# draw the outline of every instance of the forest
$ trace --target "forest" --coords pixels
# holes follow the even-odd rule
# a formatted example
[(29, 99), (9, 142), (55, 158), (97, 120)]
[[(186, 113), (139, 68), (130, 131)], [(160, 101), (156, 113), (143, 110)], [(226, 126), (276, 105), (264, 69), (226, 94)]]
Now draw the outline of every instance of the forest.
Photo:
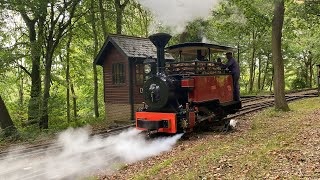
[[(93, 64), (94, 60), (109, 34), (120, 34), (141, 37), (146, 37), (157, 32), (167, 32), (174, 36), (169, 44), (188, 42), (205, 42), (231, 46), (239, 49), (235, 55), (240, 65), (241, 71), (240, 85), (242, 94), (258, 94), (274, 92), (274, 80), (280, 77), (274, 75), (275, 70), (272, 58), (272, 24), (275, 10), (275, 4), (284, 0), (216, 0), (208, 15), (194, 16), (190, 17), (188, 13), (201, 11), (205, 4), (193, 2), (194, 11), (177, 11), (176, 14), (169, 12), (175, 10), (175, 4), (170, 1), (160, 6), (155, 3), (156, 11), (148, 5), (153, 1), (139, 0), (0, 0), (0, 111), (1, 137), (9, 136), (13, 131), (26, 138), (32, 138), (44, 133), (54, 133), (63, 129), (97, 123), (106, 124), (105, 119), (103, 89), (102, 68)], [(316, 87), (317, 67), (320, 55), (320, 2), (308, 0), (285, 0), (281, 50), (283, 61), (285, 90), (291, 90)], [(182, 28), (172, 28), (171, 24), (176, 22), (163, 19), (165, 13), (181, 18), (176, 21), (181, 23)]]

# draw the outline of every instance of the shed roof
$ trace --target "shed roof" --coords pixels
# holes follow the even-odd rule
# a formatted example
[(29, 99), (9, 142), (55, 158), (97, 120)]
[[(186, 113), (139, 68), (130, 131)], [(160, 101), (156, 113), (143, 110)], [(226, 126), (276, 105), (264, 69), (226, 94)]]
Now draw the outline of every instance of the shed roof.
[[(144, 58), (148, 57), (157, 58), (157, 52), (156, 48), (151, 41), (147, 38), (136, 37), (123, 35), (116, 35), (113, 34), (109, 35), (94, 61), (94, 63), (99, 65), (103, 65), (103, 61), (105, 57), (111, 46), (109, 45), (111, 44), (119, 51), (125, 56), (129, 58)], [(174, 59), (171, 55), (166, 53), (165, 59)]]

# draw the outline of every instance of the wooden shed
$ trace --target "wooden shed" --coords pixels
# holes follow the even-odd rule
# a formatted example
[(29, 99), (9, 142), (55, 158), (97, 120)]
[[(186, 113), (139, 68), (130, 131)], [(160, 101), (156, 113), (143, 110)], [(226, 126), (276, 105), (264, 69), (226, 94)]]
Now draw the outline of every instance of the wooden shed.
[[(153, 44), (148, 38), (144, 38), (121, 35), (109, 35), (94, 62), (97, 65), (101, 65), (103, 68), (104, 96), (106, 119), (109, 122), (127, 122), (134, 119), (135, 112), (138, 107), (142, 105), (143, 100), (142, 89), (145, 78), (143, 61), (148, 57), (156, 59), (157, 55), (156, 47)], [(166, 59), (174, 59), (168, 54), (166, 54)]]

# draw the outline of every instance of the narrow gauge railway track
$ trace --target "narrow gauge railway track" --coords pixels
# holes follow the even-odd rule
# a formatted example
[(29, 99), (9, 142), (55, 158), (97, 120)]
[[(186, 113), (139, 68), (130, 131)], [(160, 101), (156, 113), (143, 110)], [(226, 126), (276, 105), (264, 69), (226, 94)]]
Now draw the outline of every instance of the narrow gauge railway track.
[[(37, 158), (46, 154), (47, 153), (57, 153), (61, 150), (62, 146), (54, 143), (48, 143), (44, 144), (36, 145), (25, 148), (21, 151), (17, 150), (14, 152), (10, 152), (14, 154), (10, 156), (10, 160), (14, 161), (14, 160), (26, 158)], [(267, 96), (261, 97), (257, 96), (255, 100), (259, 103), (254, 103), (248, 104), (244, 103), (243, 107), (238, 113), (228, 116), (227, 119), (232, 119), (243, 115), (261, 110), (270, 107), (274, 105), (273, 96)], [(99, 136), (104, 138), (109, 136), (118, 134), (124, 130), (134, 126), (134, 124), (126, 126), (109, 130), (101, 131), (91, 135), (92, 136)], [(32, 179), (36, 178), (36, 179), (40, 178), (45, 177), (45, 173), (42, 168), (32, 171), (28, 171), (23, 175), (23, 179)], [(305, 98), (317, 97), (318, 95), (314, 92), (306, 92), (305, 94), (299, 95), (286, 95), (287, 102), (289, 102)], [(6, 174), (9, 174), (15, 171), (17, 169), (10, 169), (0, 171), (0, 177)], [(107, 160), (113, 161), (115, 157), (111, 151), (106, 153)], [(0, 152), (0, 161), (5, 160), (8, 152)], [(95, 148), (92, 152), (104, 151), (107, 149), (104, 147), (102, 148)], [(90, 164), (83, 168), (89, 168), (95, 165)], [(20, 167), (18, 168), (22, 169), (25, 167)], [(261, 100), (266, 100), (260, 103)], [(85, 162), (85, 159), (80, 160)], [(108, 156), (112, 158), (108, 159)], [(63, 170), (63, 167), (60, 168)], [(251, 99), (252, 101), (255, 99)], [(55, 177), (58, 178), (60, 177)]]
[[(288, 91), (284, 94), (288, 95), (302, 92), (304, 94), (309, 92), (314, 93), (316, 93), (318, 89), (319, 88), (305, 88), (307, 89), (303, 89), (297, 90)], [(272, 92), (271, 94), (261, 95), (245, 95), (240, 97), (244, 99), (250, 98), (261, 97), (270, 97), (268, 96), (274, 97), (274, 95)]]
[(253, 96), (251, 97), (241, 97), (242, 104), (250, 102), (264, 99), (271, 98), (274, 96), (267, 97), (263, 96)]
[[(230, 115), (226, 118), (229, 119), (235, 118), (239, 116), (240, 116), (254, 112), (270, 107), (274, 106), (274, 100), (272, 99), (269, 100), (257, 103), (246, 105), (244, 105), (242, 109), (237, 113), (232, 115)], [(315, 93), (312, 93), (308, 94), (302, 95), (286, 96), (286, 98), (287, 102), (291, 102), (293, 101), (302, 99), (307, 98), (317, 97), (319, 96)]]
[[(269, 105), (270, 101), (272, 106), (274, 102), (274, 101), (273, 97), (268, 97), (264, 98), (260, 98), (256, 100), (258, 102), (254, 103), (252, 103), (246, 102), (248, 103), (243, 103), (243, 106), (241, 110), (240, 111), (240, 112), (245, 110), (249, 108), (258, 106), (260, 104), (264, 105), (262, 104), (268, 103)], [(289, 101), (293, 98), (294, 99), (313, 97), (318, 97), (318, 95), (314, 94), (307, 94), (303, 95), (298, 95), (290, 96), (286, 96), (287, 101)]]
[[(33, 156), (38, 155), (36, 156), (42, 155), (49, 152), (53, 152), (61, 150), (62, 146), (54, 142), (48, 142), (50, 143), (45, 143), (34, 145), (23, 147), (21, 148), (23, 149), (19, 149), (19, 147), (15, 149), (0, 152), (0, 161), (6, 159), (6, 156), (10, 155), (10, 158), (13, 159), (24, 158)], [(130, 125), (124, 126), (112, 129), (105, 130), (101, 131), (91, 134), (92, 138), (94, 136), (99, 136), (103, 138), (107, 137), (111, 135), (115, 135), (131, 127), (134, 127), (134, 123)]]
[[(242, 97), (243, 107), (238, 113), (231, 115), (226, 118), (230, 119), (265, 108), (273, 106), (274, 104), (273, 100), (274, 96), (272, 95), (265, 95), (263, 96), (248, 96)], [(29, 157), (35, 155), (40, 155), (49, 152), (59, 151), (62, 146), (57, 144), (53, 142), (48, 142), (50, 143), (45, 143), (23, 147), (23, 150), (16, 149), (10, 150), (10, 158), (24, 158)], [(91, 134), (91, 136), (99, 136), (103, 138), (113, 135), (119, 134), (122, 131), (135, 126), (135, 123), (130, 125), (124, 126), (112, 129), (104, 130)], [(308, 89), (306, 90), (294, 91), (291, 93), (304, 92), (302, 95), (289, 95), (291, 94), (286, 95), (287, 101), (292, 101), (297, 100), (302, 98), (315, 97), (317, 96), (315, 89)], [(8, 151), (2, 151), (0, 154), (0, 161), (6, 158), (9, 153)], [(263, 100), (263, 102), (254, 103), (254, 101), (260, 101)], [(251, 104), (246, 105), (249, 101)]]
[[(271, 95), (251, 95), (241, 96), (241, 100), (243, 104), (245, 103), (254, 101), (259, 100), (270, 98), (274, 98), (274, 94), (269, 94)], [(309, 88), (307, 89), (291, 91), (287, 92), (286, 95), (287, 96), (294, 96), (300, 93), (303, 93), (303, 95), (310, 95), (312, 96), (316, 94), (317, 92), (317, 88)]]

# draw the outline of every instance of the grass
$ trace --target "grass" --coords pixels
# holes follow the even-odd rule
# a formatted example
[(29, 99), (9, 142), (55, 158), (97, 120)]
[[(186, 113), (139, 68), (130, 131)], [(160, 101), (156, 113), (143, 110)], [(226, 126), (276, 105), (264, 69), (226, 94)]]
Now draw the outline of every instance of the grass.
[(125, 169), (129, 166), (127, 164), (123, 163), (116, 163), (112, 165), (112, 169), (119, 170)]
[(149, 169), (145, 172), (134, 177), (133, 179), (138, 180), (143, 180), (148, 178), (153, 175), (155, 175), (162, 169), (170, 165), (171, 165), (171, 164), (175, 159), (176, 158), (171, 158), (166, 160), (165, 160), (162, 162), (156, 165)]
[[(151, 167), (144, 169), (135, 176), (134, 179), (152, 179), (156, 177), (166, 177), (170, 179), (192, 179), (221, 176), (228, 179), (239, 178), (247, 178), (252, 179), (268, 177), (275, 167), (275, 157), (274, 152), (291, 151), (295, 151), (301, 149), (301, 145), (296, 143), (296, 139), (304, 132), (303, 119), (315, 110), (320, 108), (320, 98), (313, 98), (295, 102), (290, 104), (291, 111), (287, 112), (276, 111), (272, 108), (263, 111), (254, 117), (251, 124), (251, 129), (245, 132), (240, 136), (232, 136), (226, 135), (227, 137), (195, 146), (182, 152), (174, 158), (171, 158)], [(177, 173), (171, 174), (163, 174), (174, 168), (187, 161), (190, 157), (196, 157), (188, 164), (186, 168), (181, 168)], [(298, 178), (293, 173), (289, 178)], [(320, 122), (315, 125), (320, 127)]]

